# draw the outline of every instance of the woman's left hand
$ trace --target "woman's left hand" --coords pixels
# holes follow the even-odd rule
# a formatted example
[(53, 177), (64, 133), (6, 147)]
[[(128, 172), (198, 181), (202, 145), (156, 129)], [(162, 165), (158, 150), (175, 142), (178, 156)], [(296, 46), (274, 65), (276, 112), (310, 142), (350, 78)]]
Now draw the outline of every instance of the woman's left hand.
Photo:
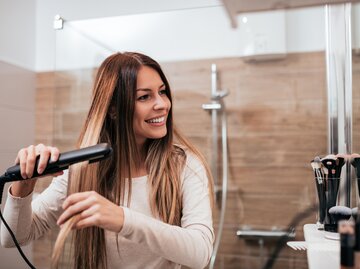
[(69, 218), (79, 213), (79, 220), (75, 223), (73, 228), (78, 229), (94, 226), (97, 226), (104, 229), (115, 232), (120, 232), (123, 226), (124, 220), (124, 213), (122, 207), (118, 206), (94, 191), (87, 192), (75, 193), (67, 197), (63, 204), (64, 211), (57, 221), (57, 224), (60, 225), (64, 224)]

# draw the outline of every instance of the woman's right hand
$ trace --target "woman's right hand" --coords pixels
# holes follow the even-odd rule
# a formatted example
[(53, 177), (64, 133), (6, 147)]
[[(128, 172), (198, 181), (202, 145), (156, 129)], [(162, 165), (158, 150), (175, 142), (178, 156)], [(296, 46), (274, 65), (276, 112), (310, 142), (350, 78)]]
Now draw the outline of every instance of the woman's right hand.
[[(38, 165), (37, 170), (38, 174), (42, 174), (46, 167), (49, 160), (54, 161), (58, 160), (59, 156), (59, 150), (55, 147), (46, 146), (42, 144), (38, 144), (36, 147), (32, 145), (26, 148), (22, 148), (18, 153), (16, 158), (15, 163), (20, 165), (21, 175), (23, 179), (27, 179), (32, 177), (34, 170), (37, 156), (41, 155), (40, 156)], [(10, 192), (13, 196), (18, 197), (24, 197), (30, 194), (33, 190), (35, 186), (36, 180), (33, 179), (29, 180), (25, 180), (15, 181), (11, 186)], [(56, 176), (63, 174), (62, 171), (53, 175)]]

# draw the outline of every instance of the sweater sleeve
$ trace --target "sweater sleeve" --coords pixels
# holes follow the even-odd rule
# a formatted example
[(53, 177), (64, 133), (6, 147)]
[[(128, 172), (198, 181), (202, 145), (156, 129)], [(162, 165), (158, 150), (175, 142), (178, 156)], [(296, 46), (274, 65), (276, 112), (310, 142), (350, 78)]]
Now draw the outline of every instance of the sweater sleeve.
[(183, 197), (183, 207), (182, 212), (181, 227), (167, 224), (163, 222), (127, 208), (124, 208), (124, 224), (122, 229), (120, 235), (134, 242), (146, 244), (154, 253), (170, 261), (193, 268), (204, 268), (208, 263), (212, 253), (214, 234), (212, 224), (212, 215), (208, 187), (208, 179), (204, 168), (198, 160), (190, 156), (186, 164), (183, 175), (182, 193)]
[[(50, 229), (56, 225), (57, 219), (63, 211), (61, 206), (66, 197), (67, 189), (67, 171), (65, 171), (64, 175), (54, 178), (52, 182), (46, 190), (45, 190), (32, 201), (32, 193), (26, 197), (22, 198), (12, 196), (9, 190), (4, 210), (4, 217), (11, 229), (14, 233), (20, 245), (25, 245), (31, 241), (37, 239)], [(5, 226), (1, 223), (1, 245), (5, 247), (13, 247), (15, 246), (10, 235)]]

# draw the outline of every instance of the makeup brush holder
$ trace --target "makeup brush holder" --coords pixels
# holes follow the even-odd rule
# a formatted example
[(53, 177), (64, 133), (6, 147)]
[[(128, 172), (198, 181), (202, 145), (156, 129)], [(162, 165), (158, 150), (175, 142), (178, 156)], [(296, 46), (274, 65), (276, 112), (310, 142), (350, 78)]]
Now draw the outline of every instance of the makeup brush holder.
[[(348, 215), (344, 216), (343, 217), (342, 211), (333, 213), (329, 212), (329, 210), (337, 205), (337, 201), (340, 179), (341, 178), (328, 178), (325, 184), (325, 181), (324, 183), (322, 193), (318, 194), (318, 196), (324, 195), (325, 198), (322, 198), (326, 201), (323, 201), (321, 210), (325, 209), (324, 230), (330, 232), (337, 232), (338, 221), (345, 219), (348, 219)], [(320, 203), (319, 206), (320, 208)]]

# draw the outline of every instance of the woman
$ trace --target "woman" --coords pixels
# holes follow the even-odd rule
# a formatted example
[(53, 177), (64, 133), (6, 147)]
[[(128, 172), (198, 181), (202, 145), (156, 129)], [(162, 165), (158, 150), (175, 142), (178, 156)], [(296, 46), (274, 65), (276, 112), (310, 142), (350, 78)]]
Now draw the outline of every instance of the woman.
[[(204, 268), (210, 259), (214, 237), (211, 212), (212, 198), (212, 184), (209, 170), (201, 154), (182, 136), (173, 128), (171, 92), (168, 82), (158, 63), (149, 57), (138, 53), (117, 53), (108, 57), (99, 68), (95, 82), (91, 107), (77, 144), (80, 148), (104, 142), (110, 143), (114, 151), (112, 158), (89, 165), (83, 163), (72, 166), (69, 171), (55, 178), (49, 187), (29, 205), (36, 180), (14, 182), (10, 187), (4, 214), (21, 244), (37, 238), (56, 225), (60, 225), (61, 229), (56, 242), (53, 257), (55, 265), (62, 250), (64, 241), (70, 230), (73, 230), (73, 268), (178, 268), (184, 265), (193, 268)], [(59, 155), (58, 149), (40, 144), (21, 149), (16, 157), (16, 163), (20, 163), (23, 179), (32, 177), (36, 155), (40, 155), (38, 170), (39, 174), (43, 171), (49, 158), (56, 160)], [(5, 229), (1, 227), (1, 242), (3, 246), (9, 247), (13, 246), (12, 240)]]

